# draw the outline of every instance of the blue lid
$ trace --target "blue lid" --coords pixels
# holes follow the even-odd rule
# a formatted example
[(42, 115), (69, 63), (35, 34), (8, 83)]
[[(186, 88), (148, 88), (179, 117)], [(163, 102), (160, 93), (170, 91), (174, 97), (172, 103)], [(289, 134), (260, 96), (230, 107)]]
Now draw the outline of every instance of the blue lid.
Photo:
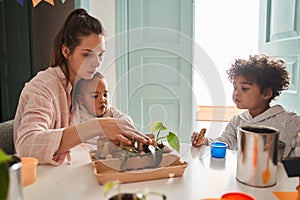
[(223, 142), (214, 142), (210, 144), (212, 145), (211, 146), (219, 148), (217, 147), (227, 147), (227, 144)]

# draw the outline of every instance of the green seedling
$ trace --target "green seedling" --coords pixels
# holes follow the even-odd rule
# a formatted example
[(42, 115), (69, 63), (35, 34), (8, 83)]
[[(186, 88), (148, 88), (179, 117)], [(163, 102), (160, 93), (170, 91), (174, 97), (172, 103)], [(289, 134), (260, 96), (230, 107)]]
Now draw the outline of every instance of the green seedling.
[(158, 121), (159, 122), (155, 122), (152, 126), (152, 133), (153, 133), (157, 132), (156, 137), (155, 139), (157, 144), (159, 144), (159, 141), (162, 145), (162, 140), (166, 138), (169, 145), (175, 150), (179, 153), (180, 149), (180, 143), (178, 138), (176, 134), (172, 132), (170, 132), (166, 135), (164, 136), (160, 136), (161, 131), (166, 130), (168, 129), (166, 128), (162, 122)]

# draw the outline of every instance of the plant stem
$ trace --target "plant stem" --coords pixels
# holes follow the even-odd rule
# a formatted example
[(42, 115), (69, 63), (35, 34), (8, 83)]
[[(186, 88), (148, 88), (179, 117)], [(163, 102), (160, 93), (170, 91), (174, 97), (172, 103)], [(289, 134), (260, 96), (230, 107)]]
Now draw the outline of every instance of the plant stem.
[(165, 136), (163, 137), (157, 138), (156, 141), (158, 144), (158, 141), (163, 139), (167, 137)]
[(158, 132), (156, 136), (156, 143), (158, 141), (159, 135), (162, 127), (161, 127)]

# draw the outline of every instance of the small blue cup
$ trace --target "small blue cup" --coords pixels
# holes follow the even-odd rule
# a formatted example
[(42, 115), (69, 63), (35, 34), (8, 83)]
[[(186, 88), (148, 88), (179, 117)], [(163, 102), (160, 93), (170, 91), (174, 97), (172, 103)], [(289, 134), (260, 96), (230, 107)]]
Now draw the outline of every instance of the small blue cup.
[(215, 158), (225, 158), (226, 154), (227, 144), (223, 142), (214, 142), (210, 144), (211, 148), (211, 156)]

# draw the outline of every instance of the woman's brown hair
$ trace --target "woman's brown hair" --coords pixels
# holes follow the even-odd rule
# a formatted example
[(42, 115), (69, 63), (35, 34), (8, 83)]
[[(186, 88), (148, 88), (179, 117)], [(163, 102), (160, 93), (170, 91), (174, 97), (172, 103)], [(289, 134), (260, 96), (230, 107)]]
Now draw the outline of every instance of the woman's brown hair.
[(70, 49), (70, 55), (74, 51), (75, 47), (81, 45), (81, 40), (83, 36), (88, 36), (92, 34), (104, 35), (105, 32), (101, 22), (97, 19), (88, 14), (85, 9), (80, 8), (75, 10), (69, 14), (64, 24), (56, 36), (53, 45), (52, 49), (52, 53), (50, 63), (50, 67), (58, 67), (66, 66), (65, 74), (68, 82), (69, 80), (69, 70), (67, 66), (67, 61), (62, 52), (62, 45), (64, 45)]

